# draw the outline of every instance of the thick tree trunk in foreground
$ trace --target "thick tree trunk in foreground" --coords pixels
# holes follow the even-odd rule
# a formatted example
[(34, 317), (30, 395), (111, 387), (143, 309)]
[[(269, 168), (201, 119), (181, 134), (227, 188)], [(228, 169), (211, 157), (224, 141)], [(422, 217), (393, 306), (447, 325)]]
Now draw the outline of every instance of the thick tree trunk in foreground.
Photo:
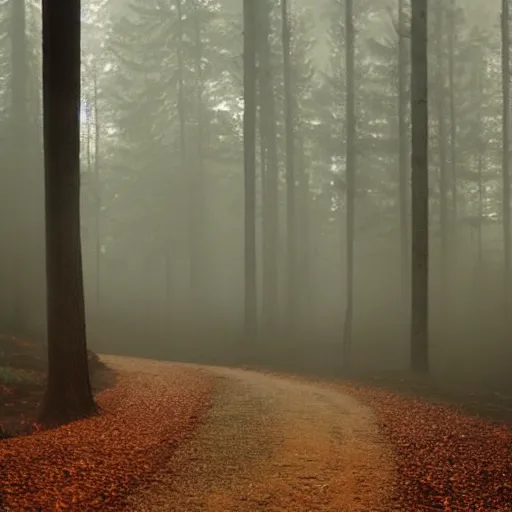
[(256, 114), (256, 47), (255, 0), (244, 0), (243, 6), (244, 28), (244, 108), (243, 127), (244, 149), (244, 172), (245, 212), (244, 217), (245, 223), (244, 238), (245, 300), (245, 322), (244, 329), (246, 338), (250, 339), (256, 337), (257, 327), (256, 263)]
[(411, 370), (422, 373), (428, 373), (429, 367), (428, 334), (428, 287), (429, 271), (428, 267), (429, 249), (428, 146), (428, 83), (427, 60), (427, 0), (412, 0), (411, 35), (411, 92), (412, 152), (411, 162), (412, 172), (412, 284), (411, 353)]
[(48, 382), (39, 417), (41, 423), (48, 426), (58, 425), (93, 414), (96, 410), (89, 379), (87, 355), (81, 249), (79, 197), (80, 193), (79, 130), (80, 86), (80, 0), (43, 0), (43, 88), (44, 122), (47, 286)]

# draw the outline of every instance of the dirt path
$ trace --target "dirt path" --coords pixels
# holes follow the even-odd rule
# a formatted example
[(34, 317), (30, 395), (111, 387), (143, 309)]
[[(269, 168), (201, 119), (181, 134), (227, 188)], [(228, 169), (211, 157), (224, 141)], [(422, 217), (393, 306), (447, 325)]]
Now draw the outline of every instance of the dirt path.
[(166, 511), (269, 512), (309, 511), (341, 512), (390, 510), (384, 505), (391, 492), (394, 471), (391, 450), (380, 435), (371, 412), (354, 399), (337, 391), (319, 386), (243, 370), (212, 368), (218, 383), (215, 401), (207, 422), (192, 441), (178, 450), (162, 480), (135, 497), (129, 508), (135, 512)]

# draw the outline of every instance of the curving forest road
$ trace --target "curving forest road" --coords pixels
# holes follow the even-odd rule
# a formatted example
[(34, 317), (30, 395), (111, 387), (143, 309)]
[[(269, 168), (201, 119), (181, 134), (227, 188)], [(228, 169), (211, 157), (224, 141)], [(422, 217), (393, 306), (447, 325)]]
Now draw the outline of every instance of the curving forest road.
[(248, 511), (323, 511), (327, 512), (378, 511), (385, 504), (391, 487), (393, 468), (390, 448), (379, 433), (372, 412), (349, 396), (317, 385), (301, 383), (252, 371), (211, 368), (218, 385), (213, 407), (206, 422), (192, 442), (181, 448), (178, 455), (184, 462), (181, 472), (169, 472), (169, 478), (139, 495), (132, 505), (134, 511)]
[(236, 369), (181, 364), (114, 356), (101, 357), (117, 374), (116, 383), (96, 395), (102, 414), (58, 428), (0, 441), (0, 511), (147, 512), (339, 512), (512, 511), (512, 430), (510, 426), (467, 415), (451, 407), (366, 386), (321, 381)]

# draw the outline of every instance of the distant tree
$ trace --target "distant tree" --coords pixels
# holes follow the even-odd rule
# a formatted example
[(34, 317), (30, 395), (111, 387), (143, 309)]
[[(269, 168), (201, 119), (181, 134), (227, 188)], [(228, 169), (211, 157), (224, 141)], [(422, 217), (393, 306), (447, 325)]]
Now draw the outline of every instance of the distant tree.
[(205, 44), (203, 38), (205, 21), (199, 0), (195, 0), (192, 5), (193, 37), (193, 45), (191, 51), (195, 77), (194, 91), (195, 95), (194, 101), (195, 115), (194, 131), (195, 139), (195, 151), (190, 151), (188, 170), (189, 180), (189, 225), (190, 282), (191, 294), (191, 307), (202, 313), (201, 307), (203, 296), (202, 292), (206, 285), (204, 277), (205, 257), (204, 251), (205, 223), (204, 156), (205, 140), (208, 134), (208, 125), (203, 98), (206, 87), (204, 73)]
[(428, 320), (429, 238), (429, 217), (428, 140), (428, 82), (427, 59), (427, 0), (412, 0), (411, 8), (411, 117), (412, 125), (411, 144), (412, 154), (411, 158), (412, 178), (412, 278), (411, 309), (412, 313), (411, 324), (411, 367), (414, 372), (428, 373), (429, 367), (428, 334)]
[(256, 5), (254, 0), (244, 0), (243, 6), (244, 42), (244, 70), (243, 74), (244, 96), (243, 130), (244, 150), (244, 177), (245, 181), (244, 190), (245, 196), (244, 231), (245, 249), (244, 253), (245, 299), (245, 338), (252, 339), (256, 335), (257, 327), (257, 301), (256, 278), (256, 121), (257, 109), (256, 86)]
[(263, 192), (262, 196), (263, 212), (263, 268), (262, 291), (262, 327), (268, 333), (275, 331), (277, 325), (278, 311), (278, 253), (277, 249), (279, 229), (278, 214), (278, 172), (277, 121), (274, 76), (272, 66), (272, 50), (271, 46), (272, 28), (271, 23), (272, 3), (268, 0), (260, 0), (258, 8), (258, 29), (257, 46), (260, 123), (260, 133), (261, 145), (264, 151), (262, 171)]
[[(276, 105), (282, 109), (277, 118), (283, 120), (278, 129), (281, 135), (278, 139), (287, 171), (286, 186), (286, 195), (291, 201), (286, 200), (287, 250), (288, 255), (293, 250), (292, 260), (287, 262), (288, 280), (291, 284), (287, 289), (287, 310), (288, 322), (296, 329), (295, 334), (306, 334), (304, 328), (309, 327), (313, 304), (311, 300), (311, 253), (309, 225), (309, 215), (311, 194), (309, 185), (310, 173), (307, 148), (310, 144), (310, 119), (316, 116), (316, 104), (311, 92), (317, 87), (314, 78), (314, 66), (311, 56), (311, 18), (306, 11), (301, 11), (295, 3), (292, 8), (291, 2), (283, 2), (281, 6), (281, 44), (283, 48), (282, 79), (277, 85), (277, 97), (283, 99)], [(286, 63), (286, 47), (289, 52)], [(287, 12), (283, 18), (283, 7)], [(285, 78), (286, 71), (290, 76)], [(278, 79), (281, 74), (276, 73)]]
[[(102, 74), (102, 126), (113, 125), (116, 133), (112, 136), (104, 132), (103, 155), (102, 171), (107, 175), (108, 169), (122, 169), (123, 187), (114, 191), (116, 208), (104, 208), (103, 221), (104, 243), (138, 244), (139, 249), (131, 252), (132, 257), (151, 259), (162, 272), (162, 291), (166, 296), (164, 329), (168, 330), (180, 321), (178, 313), (169, 321), (170, 305), (184, 307), (195, 313), (207, 293), (212, 273), (208, 272), (211, 260), (207, 248), (209, 238), (208, 223), (215, 214), (208, 212), (209, 203), (217, 199), (214, 193), (203, 193), (214, 185), (224, 187), (226, 174), (234, 182), (240, 178), (242, 115), (239, 102), (241, 91), (241, 73), (236, 65), (242, 40), (237, 39), (241, 27), (221, 17), (217, 3), (209, 0), (175, 1), (157, 4), (143, 0), (131, 0), (125, 7), (125, 15), (114, 15), (112, 22), (112, 34), (108, 42), (110, 62), (116, 72)], [(105, 176), (103, 182), (103, 205), (114, 199), (107, 191), (109, 178)], [(226, 224), (238, 226), (241, 216), (233, 219), (228, 216)], [(240, 195), (235, 199), (236, 187), (231, 187), (233, 199), (225, 197), (228, 202), (243, 199)], [(108, 223), (116, 222), (116, 229), (107, 233)], [(140, 211), (133, 208), (134, 196)], [(229, 105), (229, 109), (218, 108), (220, 104)], [(116, 183), (116, 176), (111, 173), (112, 183)], [(119, 216), (112, 219), (111, 212)]]
[(440, 300), (445, 304), (444, 300), (448, 277), (449, 277), (447, 264), (448, 250), (448, 212), (448, 199), (449, 185), (447, 161), (447, 142), (446, 119), (446, 86), (445, 51), (446, 47), (445, 40), (445, 24), (446, 6), (444, 0), (439, 0), (435, 6), (436, 12), (436, 34), (435, 38), (436, 44), (436, 81), (435, 94), (436, 100), (437, 138), (439, 181), (440, 234), (441, 238), (441, 259), (440, 263), (441, 287)]
[(287, 317), (288, 328), (293, 332), (295, 325), (297, 294), (295, 285), (297, 277), (296, 232), (296, 210), (295, 206), (296, 200), (295, 153), (294, 100), (292, 87), (291, 52), (290, 46), (291, 38), (287, 0), (281, 0), (283, 67), (284, 86), (285, 118), (286, 160), (287, 220)]
[(101, 194), (100, 154), (101, 130), (99, 108), (99, 102), (98, 69), (94, 63), (92, 73), (93, 83), (92, 106), (94, 121), (94, 198), (95, 206), (94, 210), (95, 240), (95, 268), (96, 272), (95, 277), (96, 306), (98, 311), (100, 310), (101, 300), (101, 239), (102, 235), (101, 230), (101, 211), (102, 207)]
[[(184, 25), (185, 21), (183, 17), (182, 0), (175, 0), (176, 20), (176, 44), (177, 66), (176, 70), (177, 90), (177, 107), (179, 127), (179, 178), (178, 182), (181, 183), (180, 190), (182, 190), (184, 199), (189, 197), (189, 183), (187, 170), (188, 158), (187, 135), (187, 109), (185, 99), (185, 72), (184, 49)], [(192, 257), (191, 248), (192, 235), (189, 228), (187, 231), (188, 255), (189, 261)], [(189, 288), (194, 280), (192, 273), (195, 267), (191, 264), (189, 274)], [(167, 298), (170, 298), (172, 283), (168, 281), (166, 285), (166, 290)], [(186, 219), (188, 216), (189, 211), (184, 211)], [(173, 251), (169, 245), (168, 251)], [(190, 221), (187, 226), (190, 228)]]
[[(11, 176), (11, 182), (15, 188), (13, 195), (17, 197), (15, 204), (16, 211), (12, 223), (13, 230), (20, 229), (19, 219), (24, 218), (19, 210), (25, 203), (22, 196), (22, 192), (26, 186), (27, 167), (29, 163), (27, 156), (27, 146), (30, 122), (28, 118), (28, 106), (29, 62), (25, 0), (11, 0), (11, 21), (10, 25), (11, 55), (11, 112), (12, 142), (11, 147), (13, 172)], [(11, 268), (14, 280), (11, 284), (13, 294), (12, 305), (13, 309), (12, 326), (13, 332), (20, 333), (26, 329), (27, 325), (26, 296), (25, 291), (27, 285), (24, 278), (24, 266), (26, 267), (27, 258), (23, 241), (25, 237), (13, 236), (12, 241), (15, 246)]]
[(408, 35), (407, 30), (405, 0), (398, 0), (398, 106), (399, 128), (399, 206), (400, 228), (400, 259), (402, 300), (406, 305), (409, 294), (410, 259), (409, 257), (410, 237), (408, 217), (410, 169), (408, 131), (408, 112), (407, 73), (409, 60), (408, 55)]
[(343, 344), (343, 364), (349, 367), (351, 358), (353, 321), (354, 279), (354, 248), (355, 226), (355, 203), (356, 187), (355, 183), (356, 167), (356, 150), (355, 146), (356, 128), (355, 103), (355, 75), (354, 71), (355, 59), (355, 47), (354, 42), (355, 38), (353, 16), (353, 0), (346, 0), (345, 6), (346, 58), (346, 184), (346, 273), (347, 277), (346, 290), (346, 305)]
[(456, 16), (457, 12), (455, 0), (450, 0), (449, 10), (448, 35), (448, 78), (449, 98), (450, 120), (450, 185), (452, 205), (452, 234), (455, 233), (457, 214), (457, 123), (456, 112), (455, 89), (455, 48), (457, 35), (456, 24)]
[(502, 180), (503, 184), (502, 201), (503, 229), (504, 265), (504, 307), (506, 322), (509, 323), (511, 296), (511, 235), (510, 230), (511, 224), (510, 201), (510, 109), (510, 32), (509, 25), (510, 21), (509, 6), (509, 0), (502, 0), (501, 26), (502, 36), (502, 89), (503, 93), (502, 128)]
[(48, 377), (45, 394), (38, 419), (45, 425), (58, 425), (95, 413), (96, 408), (91, 389), (88, 369), (81, 248), (80, 221), (80, 130), (79, 126), (80, 106), (80, 36), (81, 0), (42, 0), (43, 29), (43, 86), (46, 228)]
[[(81, 85), (89, 85), (89, 87), (81, 87), (88, 92), (84, 95), (85, 103), (85, 151), (86, 167), (88, 176), (93, 176), (92, 193), (93, 199), (94, 237), (95, 285), (94, 287), (96, 312), (99, 313), (101, 304), (101, 187), (100, 164), (100, 154), (101, 132), (99, 108), (99, 88), (97, 63), (93, 61), (88, 66), (84, 66), (82, 74), (85, 83)], [(88, 84), (86, 79), (90, 79), (93, 84)]]

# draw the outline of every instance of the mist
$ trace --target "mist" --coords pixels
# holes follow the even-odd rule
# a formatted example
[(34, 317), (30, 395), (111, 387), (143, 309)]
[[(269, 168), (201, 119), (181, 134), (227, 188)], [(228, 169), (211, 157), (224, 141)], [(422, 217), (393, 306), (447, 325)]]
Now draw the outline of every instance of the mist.
[[(351, 323), (351, 371), (401, 371), (409, 368), (410, 340), (410, 36), (400, 30), (397, 1), (358, 0), (354, 8), (354, 124), (348, 124), (345, 1), (339, 0), (291, 1), (288, 6), (290, 38), (289, 68), (293, 139), (287, 146), (287, 110), (281, 7), (270, 0), (258, 2), (255, 87), (257, 96), (255, 193), (257, 333), (246, 334), (245, 256), (243, 16), (241, 0), (89, 0), (83, 2), (82, 33), (81, 178), (82, 250), (89, 348), (101, 352), (224, 365), (249, 365), (328, 376), (341, 375), (347, 316), (347, 191), (347, 132), (354, 130), (353, 319)], [(431, 375), (477, 387), (510, 387), (511, 332), (503, 222), (502, 66), (499, 0), (457, 1), (451, 11), (447, 1), (429, 1), (429, 271), (429, 353)], [(39, 1), (0, 3), (0, 131), (0, 238), (0, 330), (45, 339), (44, 191), (41, 80), (41, 17)], [(399, 185), (405, 161), (407, 180), (405, 202)], [(404, 28), (410, 27), (409, 2), (405, 3)], [(405, 89), (400, 93), (400, 67), (406, 71)], [(293, 182), (288, 184), (290, 159), (293, 163)], [(290, 225), (290, 189), (293, 194), (293, 217)], [(400, 62), (400, 40), (407, 58)], [(401, 111), (406, 132), (400, 132)]]

